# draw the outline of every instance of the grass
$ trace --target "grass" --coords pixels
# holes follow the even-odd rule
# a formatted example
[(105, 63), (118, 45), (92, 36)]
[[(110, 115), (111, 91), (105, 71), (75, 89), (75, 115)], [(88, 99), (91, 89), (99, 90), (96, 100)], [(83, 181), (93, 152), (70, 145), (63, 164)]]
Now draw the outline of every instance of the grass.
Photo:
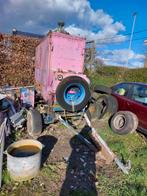
[(5, 169), (3, 171), (2, 179), (2, 183), (4, 184), (8, 184), (12, 181), (11, 180), (9, 172)]
[(48, 177), (52, 180), (58, 180), (59, 176), (56, 171), (56, 166), (57, 168), (56, 164), (50, 164), (48, 165), (43, 167), (42, 172), (41, 170), (42, 175)]
[(105, 67), (99, 67), (93, 72), (85, 71), (88, 76), (91, 80), (92, 86), (96, 85), (97, 84), (112, 86), (113, 85), (120, 82), (142, 82), (147, 83), (147, 76), (146, 78), (147, 72), (147, 68), (137, 69), (130, 69), (119, 67), (107, 66), (103, 66)]
[(123, 136), (118, 135), (113, 133), (110, 129), (106, 123), (104, 123), (103, 128), (98, 130), (103, 139), (104, 138), (108, 145), (117, 155), (121, 160), (123, 154), (124, 161), (125, 160), (131, 160), (131, 163), (132, 167), (130, 172), (128, 176), (120, 172), (119, 173), (117, 168), (111, 168), (113, 169), (108, 172), (108, 168), (104, 169), (99, 173), (97, 177), (98, 181), (97, 189), (102, 193), (105, 195), (120, 196), (145, 196), (147, 191), (147, 148), (146, 144), (144, 140), (141, 136), (136, 133), (130, 134)]
[(90, 76), (91, 80), (91, 85), (94, 86), (98, 84), (111, 86), (115, 83), (121, 82), (122, 80), (122, 78), (120, 77), (116, 77), (112, 78), (114, 77), (105, 76), (95, 73), (94, 73)]

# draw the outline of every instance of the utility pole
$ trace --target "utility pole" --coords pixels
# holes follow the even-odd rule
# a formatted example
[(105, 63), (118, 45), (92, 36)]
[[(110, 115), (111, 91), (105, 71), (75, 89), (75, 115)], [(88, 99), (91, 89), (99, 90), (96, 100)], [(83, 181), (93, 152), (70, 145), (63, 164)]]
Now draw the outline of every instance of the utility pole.
[(128, 52), (126, 64), (126, 67), (128, 67), (129, 60), (129, 56), (131, 49), (132, 45), (132, 41), (134, 32), (135, 24), (136, 22), (137, 12), (134, 12), (133, 15), (134, 18), (133, 21), (131, 34), (129, 44)]
[(95, 41), (93, 40), (91, 41), (87, 41), (86, 43), (87, 47), (86, 45), (85, 59), (85, 63), (90, 66), (90, 71), (92, 71), (92, 67), (94, 63), (96, 54), (96, 48)]

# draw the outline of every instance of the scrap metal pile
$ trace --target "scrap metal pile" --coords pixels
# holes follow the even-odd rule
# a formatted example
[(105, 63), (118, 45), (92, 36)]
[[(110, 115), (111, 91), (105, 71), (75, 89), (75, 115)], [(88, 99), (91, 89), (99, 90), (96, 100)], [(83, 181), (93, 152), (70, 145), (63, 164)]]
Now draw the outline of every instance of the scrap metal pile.
[(35, 48), (41, 40), (38, 38), (34, 38), (25, 36), (13, 35), (1, 34), (0, 39), (0, 86), (3, 86), (9, 83), (12, 86), (22, 86), (27, 85), (34, 84), (34, 64)]

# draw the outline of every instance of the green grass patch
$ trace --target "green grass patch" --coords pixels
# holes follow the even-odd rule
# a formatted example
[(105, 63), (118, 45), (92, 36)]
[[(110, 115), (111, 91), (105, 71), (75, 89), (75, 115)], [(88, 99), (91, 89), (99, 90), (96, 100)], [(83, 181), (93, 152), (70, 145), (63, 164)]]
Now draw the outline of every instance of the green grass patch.
[(129, 69), (120, 67), (108, 66), (102, 66), (104, 67), (99, 67), (94, 71), (92, 72), (86, 71), (86, 73), (91, 80), (92, 87), (98, 84), (106, 85), (108, 86), (112, 86), (117, 83), (124, 82), (142, 82), (147, 83), (147, 68), (135, 69)]
[(56, 170), (56, 164), (50, 164), (48, 165), (43, 167), (42, 171), (41, 169), (41, 174), (46, 177), (52, 180), (58, 180), (59, 176), (59, 175)]
[(105, 195), (126, 196), (145, 196), (147, 191), (147, 146), (143, 138), (139, 135), (136, 133), (121, 136), (116, 134), (112, 132), (106, 123), (102, 123), (104, 124), (102, 129), (99, 129), (99, 132), (102, 137), (106, 141), (108, 145), (117, 155), (120, 159), (122, 158), (127, 161), (128, 160), (132, 161), (131, 162), (132, 167), (128, 176), (120, 172), (118, 168), (112, 169), (113, 170), (109, 172), (105, 168), (102, 172), (101, 171), (97, 177), (98, 178), (98, 182), (97, 189), (102, 193)]
[(4, 169), (3, 172), (2, 179), (2, 183), (5, 184), (9, 184), (11, 181), (10, 175), (8, 171), (6, 170), (8, 169)]

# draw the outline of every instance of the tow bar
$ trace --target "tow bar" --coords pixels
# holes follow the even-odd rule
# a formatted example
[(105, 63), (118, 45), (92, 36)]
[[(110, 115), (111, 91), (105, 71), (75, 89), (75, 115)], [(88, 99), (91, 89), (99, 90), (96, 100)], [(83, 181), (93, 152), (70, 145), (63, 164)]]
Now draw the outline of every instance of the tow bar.
[[(86, 113), (84, 113), (84, 117), (88, 126), (90, 127), (90, 130), (89, 135), (92, 140), (93, 141), (95, 145), (94, 145), (87, 139), (81, 134), (78, 131), (78, 130), (71, 125), (69, 124), (68, 120), (64, 119), (61, 115), (58, 115), (58, 118), (61, 123), (62, 124), (66, 127), (67, 127), (69, 131), (71, 131), (83, 142), (92, 150), (95, 152), (96, 152), (101, 153), (102, 156), (108, 165), (114, 161), (118, 167), (122, 170), (124, 174), (129, 174), (129, 170), (131, 169), (131, 164), (130, 159), (127, 164), (124, 164), (112, 151), (108, 146), (106, 143), (97, 132), (93, 126), (92, 128), (92, 125)], [(98, 150), (100, 147), (100, 151), (98, 152)]]

